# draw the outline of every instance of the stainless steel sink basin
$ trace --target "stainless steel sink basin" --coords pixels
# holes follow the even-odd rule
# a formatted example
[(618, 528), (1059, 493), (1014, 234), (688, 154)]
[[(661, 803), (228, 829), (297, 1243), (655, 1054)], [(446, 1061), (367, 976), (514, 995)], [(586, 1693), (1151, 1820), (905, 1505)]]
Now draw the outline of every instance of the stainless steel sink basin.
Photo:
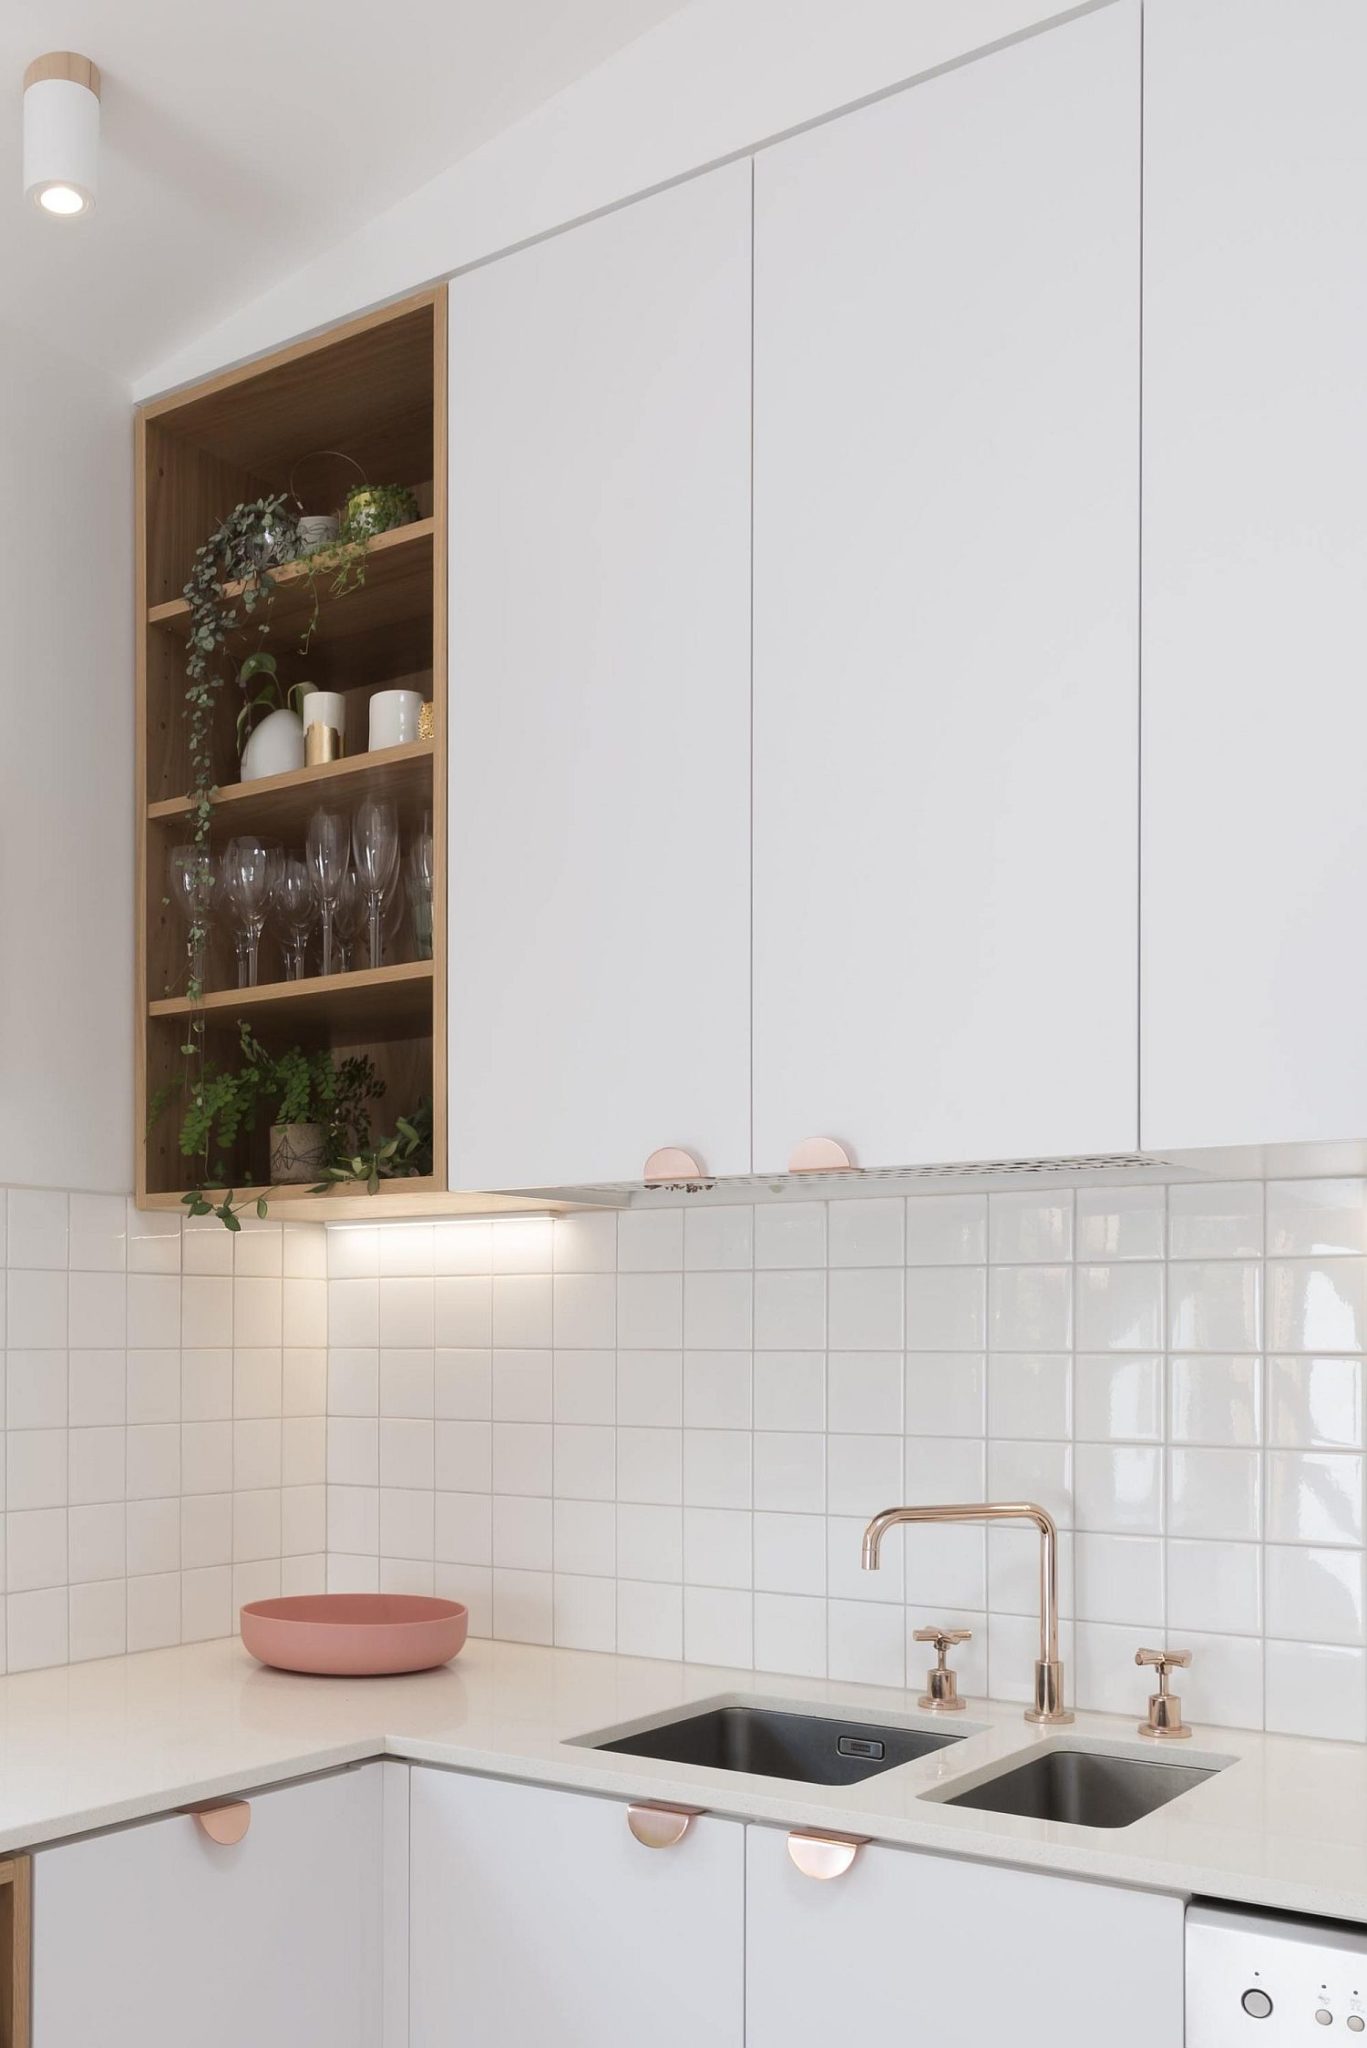
[(626, 1736), (592, 1742), (587, 1746), (607, 1751), (819, 1784), (850, 1785), (937, 1750), (963, 1738), (959, 1733), (941, 1733), (733, 1704), (707, 1710)]
[(1077, 1750), (1055, 1749), (940, 1801), (947, 1805), (1096, 1828), (1123, 1828), (1181, 1795), (1215, 1774), (1214, 1769)]

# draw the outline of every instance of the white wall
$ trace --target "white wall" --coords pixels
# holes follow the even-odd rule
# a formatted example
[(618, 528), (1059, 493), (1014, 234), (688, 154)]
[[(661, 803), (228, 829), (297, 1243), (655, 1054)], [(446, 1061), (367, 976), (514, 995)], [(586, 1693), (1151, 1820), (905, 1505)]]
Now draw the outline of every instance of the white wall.
[(117, 1191), (131, 1186), (133, 839), (132, 435), (128, 389), (14, 328), (0, 328), (0, 699), (0, 1183)]
[(1066, 13), (1091, 11), (1040, 4), (1041, 0), (774, 0), (694, 0), (691, 4), (541, 108), (166, 360), (141, 381), (136, 396), (146, 397), (266, 349), (753, 146)]

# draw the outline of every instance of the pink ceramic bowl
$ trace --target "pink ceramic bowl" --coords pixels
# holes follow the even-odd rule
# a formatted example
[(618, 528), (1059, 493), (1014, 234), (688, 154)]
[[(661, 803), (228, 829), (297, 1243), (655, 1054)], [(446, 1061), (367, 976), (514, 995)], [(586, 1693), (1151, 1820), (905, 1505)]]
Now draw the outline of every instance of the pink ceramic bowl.
[(437, 1667), (451, 1660), (462, 1649), (468, 1633), (468, 1611), (463, 1604), (439, 1598), (393, 1594), (337, 1593), (266, 1599), (241, 1607), (240, 1634), (247, 1649), (263, 1663), (284, 1670), (325, 1675), (375, 1675), (413, 1672)]

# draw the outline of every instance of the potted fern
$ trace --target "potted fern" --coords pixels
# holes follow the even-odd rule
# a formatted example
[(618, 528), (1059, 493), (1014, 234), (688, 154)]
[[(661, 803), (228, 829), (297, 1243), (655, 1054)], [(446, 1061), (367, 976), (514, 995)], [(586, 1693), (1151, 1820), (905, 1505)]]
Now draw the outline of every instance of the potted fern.
[[(270, 1177), (273, 1186), (328, 1185), (334, 1168), (371, 1147), (369, 1108), (385, 1091), (371, 1059), (357, 1054), (337, 1062), (329, 1051), (292, 1047), (276, 1055), (265, 1049), (246, 1022), (240, 1024), (239, 1059), (222, 1065), (207, 1062), (185, 1106), (178, 1135), (181, 1154), (198, 1162), (201, 1186), (184, 1199), (192, 1215), (218, 1214), (229, 1228), (239, 1227), (232, 1188), (215, 1202), (208, 1195), (229, 1179), (229, 1161), (240, 1154), (241, 1144), (269, 1118)], [(166, 1089), (153, 1104), (151, 1122), (165, 1110), (172, 1090)], [(266, 1197), (255, 1198), (258, 1214), (266, 1214)]]

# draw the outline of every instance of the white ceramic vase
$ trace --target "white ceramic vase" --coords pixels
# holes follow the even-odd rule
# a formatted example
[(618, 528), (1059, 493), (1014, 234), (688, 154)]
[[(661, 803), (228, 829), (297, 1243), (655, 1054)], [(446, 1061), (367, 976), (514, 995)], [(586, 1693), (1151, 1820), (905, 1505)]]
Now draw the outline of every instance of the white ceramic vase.
[(305, 764), (305, 746), (303, 725), (298, 714), (289, 709), (278, 709), (271, 712), (254, 727), (243, 749), (241, 761), (241, 780), (245, 782), (302, 769)]

